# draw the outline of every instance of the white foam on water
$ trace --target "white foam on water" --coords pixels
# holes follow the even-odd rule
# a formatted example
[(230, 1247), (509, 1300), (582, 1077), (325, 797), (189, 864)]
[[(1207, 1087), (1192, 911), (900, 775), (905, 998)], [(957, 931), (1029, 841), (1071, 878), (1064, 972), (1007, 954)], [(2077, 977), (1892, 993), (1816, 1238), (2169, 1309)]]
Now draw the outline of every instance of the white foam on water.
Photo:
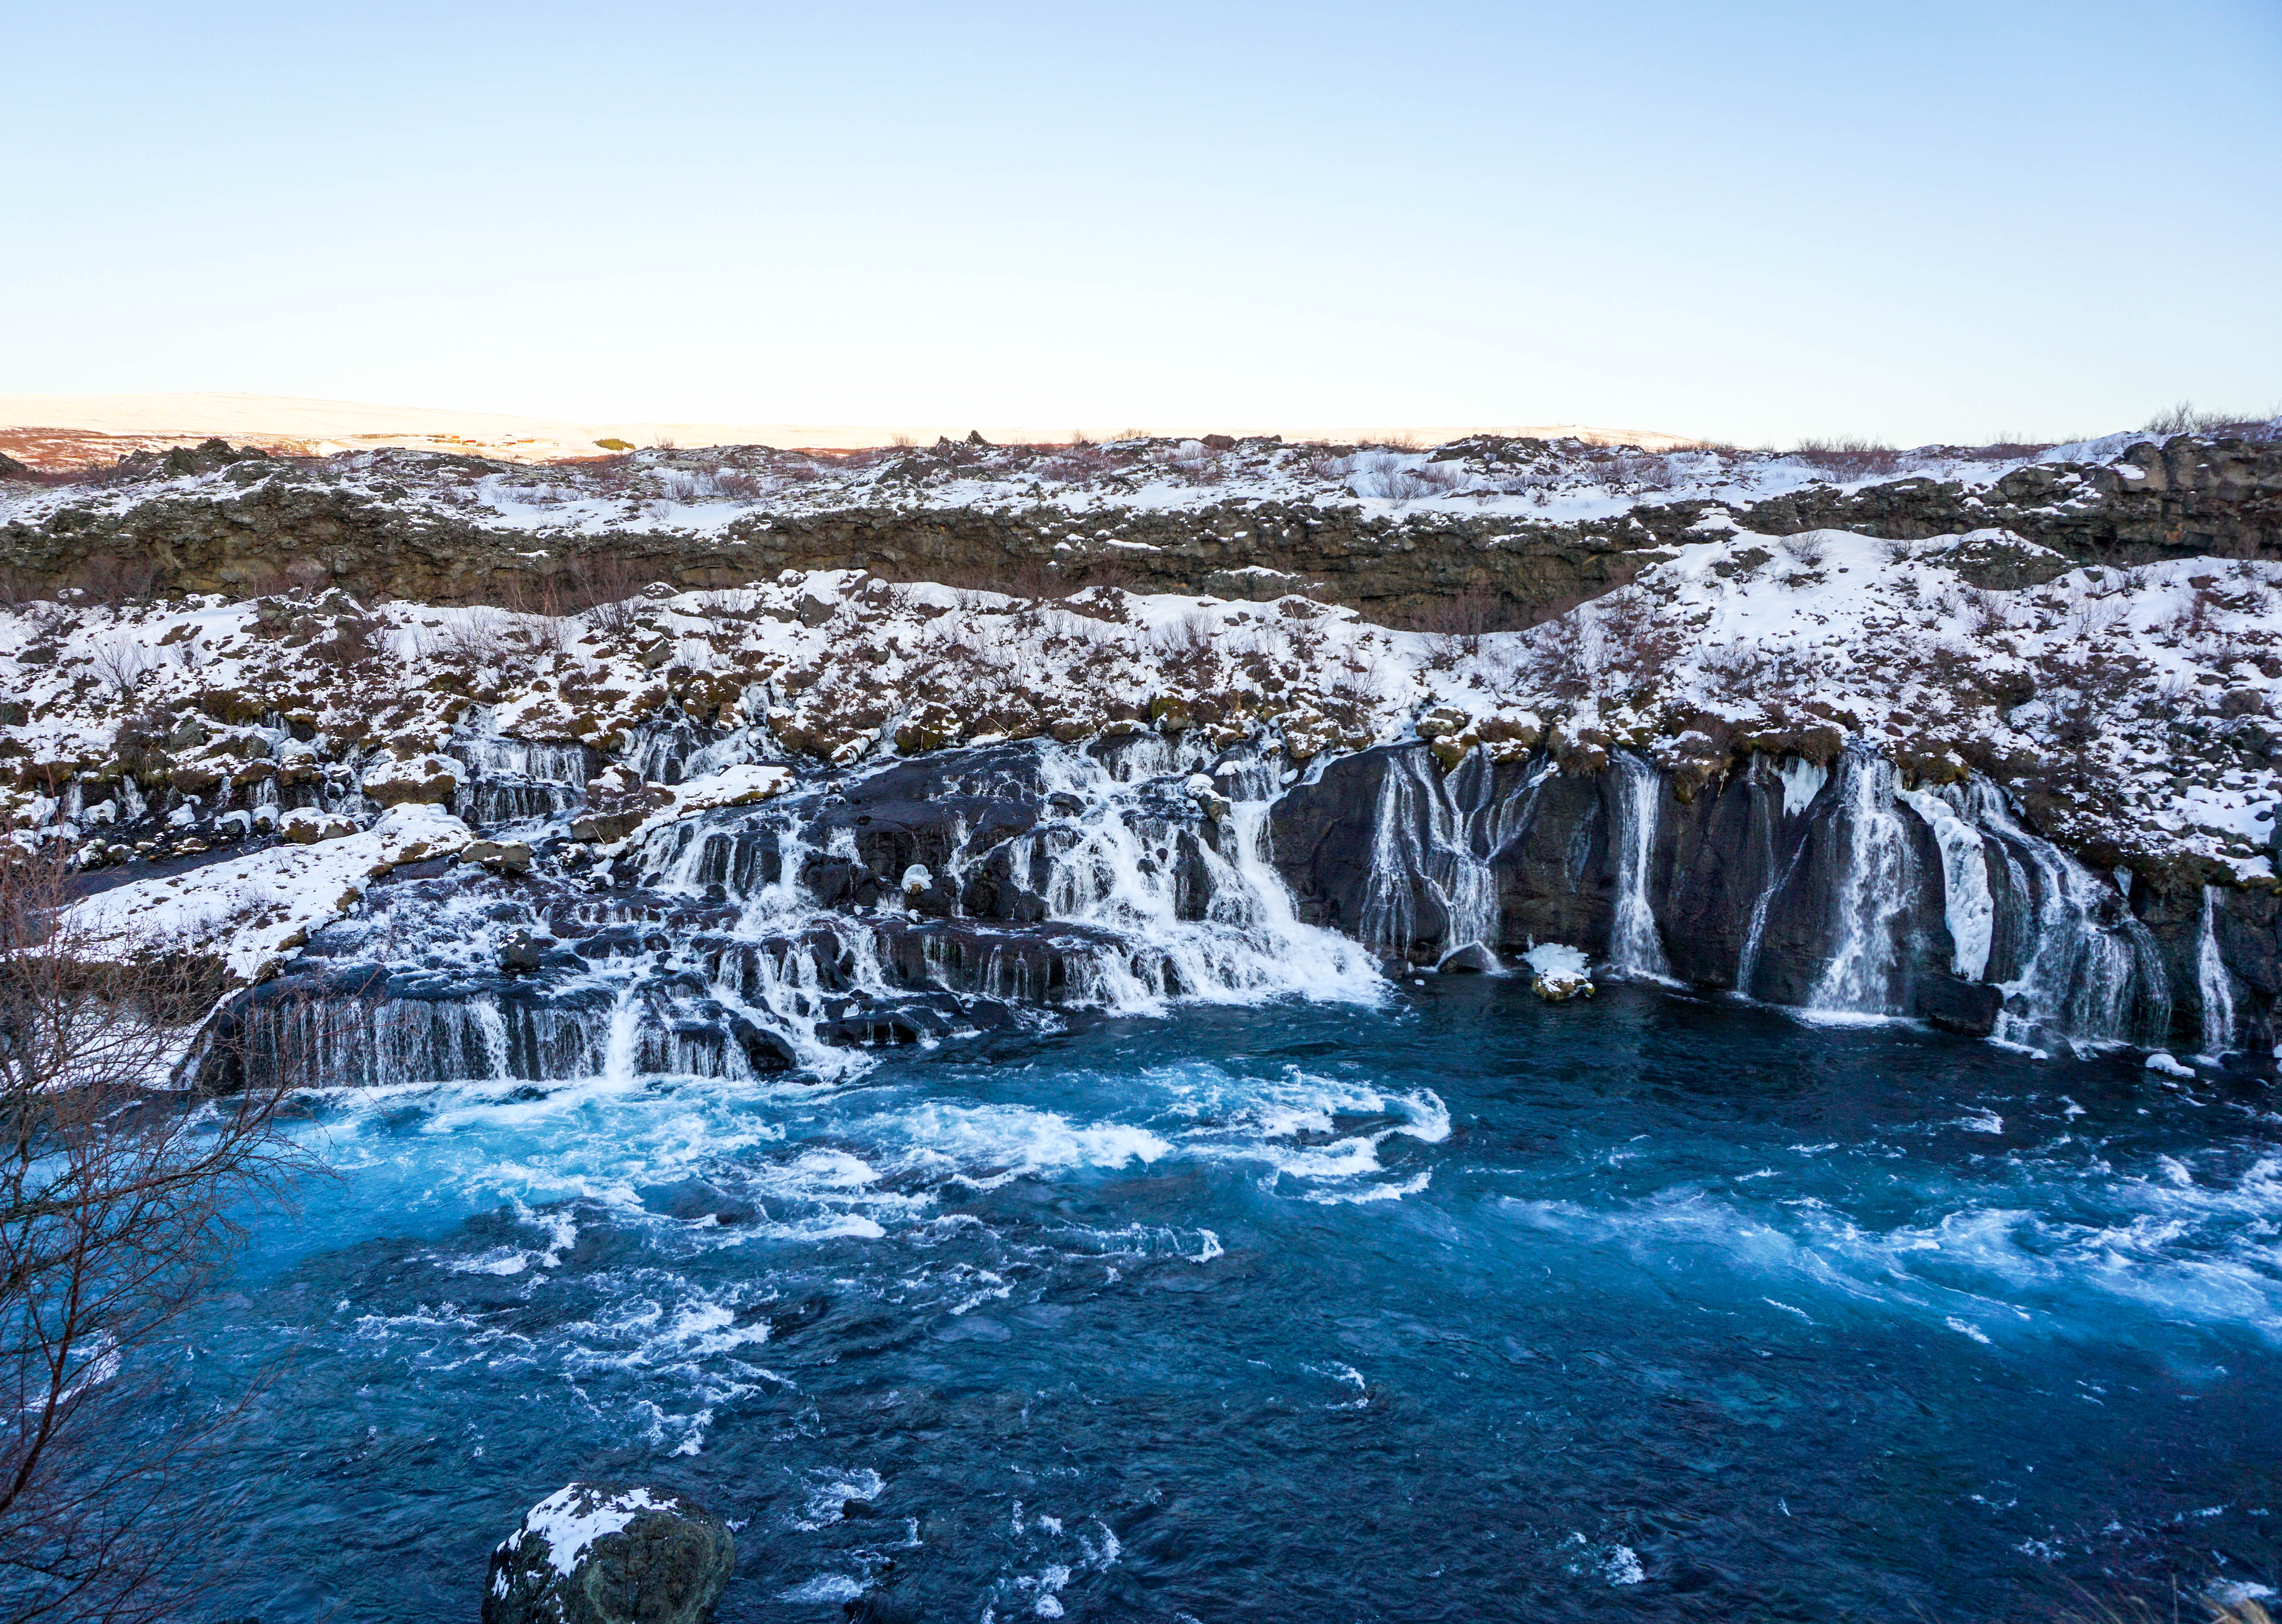
[(862, 1595), (864, 1586), (858, 1580), (842, 1574), (827, 1573), (815, 1575), (798, 1585), (778, 1592), (777, 1600), (794, 1604), (830, 1604), (852, 1602)]
[(827, 1467), (806, 1472), (805, 1491), (800, 1510), (786, 1517), (787, 1527), (809, 1533), (842, 1521), (844, 1504), (850, 1499), (875, 1503), (886, 1489), (886, 1480), (877, 1471), (868, 1467), (844, 1468)]
[[(2114, 1308), (2125, 1304), (2159, 1322), (2233, 1325), (2282, 1345), (2282, 1275), (2272, 1238), (2282, 1227), (2282, 1157), (2263, 1156), (2232, 1179), (2202, 1179), (2177, 1162), (2149, 1173), (2118, 1175), (2096, 1158), (2086, 1170), (2039, 1169), (2056, 1183), (2048, 1212), (2018, 1207), (2019, 1191), (2007, 1187), (1984, 1205), (1945, 1191), (1921, 1221), (1871, 1229), (1814, 1197), (1750, 1206), (1722, 1200), (1690, 1184), (1607, 1207), (1511, 1197), (1499, 1203), (1518, 1221), (1593, 1244), (1620, 1246), (1648, 1267), (1690, 1271), (1709, 1253), (1740, 1280), (1774, 1286), (1787, 1298), (1812, 1302), (1803, 1291), (1922, 1318), (1948, 1328), (1952, 1317), (1984, 1327), (1991, 1313), (2054, 1334), (2100, 1339), (2115, 1334)], [(2089, 1199), (2112, 1210), (2107, 1222), (2070, 1217)]]
[[(1153, 1078), (1171, 1094), (1168, 1113), (1194, 1123), (1177, 1140), (1184, 1151), (1212, 1159), (1265, 1164), (1271, 1182), (1286, 1177), (1318, 1187), (1300, 1193), (1308, 1199), (1328, 1203), (1371, 1202), (1398, 1198), (1429, 1187), (1431, 1169), (1382, 1184), (1373, 1177), (1386, 1172), (1379, 1156), (1386, 1141), (1400, 1135), (1430, 1144), (1446, 1141), (1452, 1129), (1448, 1106), (1431, 1088), (1391, 1094), (1361, 1082), (1326, 1077), (1290, 1066), (1276, 1079), (1241, 1078), (1208, 1067), (1159, 1073)], [(1337, 1120), (1340, 1116), (1394, 1119), (1341, 1135)]]
[(1429, 1168), (1421, 1170), (1410, 1178), (1399, 1183), (1369, 1185), (1354, 1189), (1318, 1189), (1306, 1192), (1304, 1199), (1319, 1205), (1362, 1204), (1384, 1201), (1397, 1201), (1406, 1196), (1422, 1192), (1431, 1186), (1432, 1170)]
[(870, 1124), (870, 1132), (887, 1132), (896, 1142), (895, 1164), (898, 1170), (928, 1170), (974, 1188), (995, 1188), (1016, 1178), (1081, 1167), (1112, 1169), (1153, 1163), (1173, 1152), (1171, 1142), (1146, 1128), (1122, 1123), (1075, 1124), (1062, 1113), (1015, 1105), (962, 1103), (932, 1099), (886, 1115)]

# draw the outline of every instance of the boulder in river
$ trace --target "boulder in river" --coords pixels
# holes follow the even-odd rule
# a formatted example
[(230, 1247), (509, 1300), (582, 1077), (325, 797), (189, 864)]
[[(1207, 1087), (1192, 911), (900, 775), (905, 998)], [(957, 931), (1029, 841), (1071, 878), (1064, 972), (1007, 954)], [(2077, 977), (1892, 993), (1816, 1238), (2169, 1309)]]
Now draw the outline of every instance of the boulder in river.
[(661, 1489), (574, 1482), (541, 1501), (493, 1554), (483, 1603), (483, 1624), (706, 1624), (734, 1566), (734, 1539), (725, 1523), (687, 1497)]

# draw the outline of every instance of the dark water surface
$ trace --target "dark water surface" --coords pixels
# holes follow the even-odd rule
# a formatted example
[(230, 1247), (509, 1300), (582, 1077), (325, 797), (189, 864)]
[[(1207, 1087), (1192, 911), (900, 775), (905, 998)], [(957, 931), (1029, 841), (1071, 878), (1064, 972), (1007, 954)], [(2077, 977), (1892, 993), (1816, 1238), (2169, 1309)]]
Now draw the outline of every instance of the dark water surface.
[(1299, 1620), (2041, 1618), (2067, 1588), (2272, 1580), (2281, 1519), (2282, 1160), (2266, 1092), (2173, 1087), (2123, 1060), (2040, 1062), (1909, 1027), (1812, 1027), (1770, 1011), (1620, 989), (1589, 1005), (1541, 1006), (1515, 980), (1462, 978), (1406, 993), (1385, 1007), (1227, 1006), (894, 1054), (841, 1087), (625, 1078), (516, 1092), (491, 1082), (330, 1098), (314, 1130), (345, 1172), (262, 1232), (234, 1296), (198, 1330), (200, 1379), (226, 1387), (298, 1341), (237, 1464), (260, 1488), (230, 1541), (247, 1566), (220, 1612), (284, 1620), (475, 1618), (487, 1551), (539, 1497), (574, 1477), (668, 1484), (742, 1525), (724, 1621), (839, 1620), (845, 1599), (881, 1586), (917, 1620)]

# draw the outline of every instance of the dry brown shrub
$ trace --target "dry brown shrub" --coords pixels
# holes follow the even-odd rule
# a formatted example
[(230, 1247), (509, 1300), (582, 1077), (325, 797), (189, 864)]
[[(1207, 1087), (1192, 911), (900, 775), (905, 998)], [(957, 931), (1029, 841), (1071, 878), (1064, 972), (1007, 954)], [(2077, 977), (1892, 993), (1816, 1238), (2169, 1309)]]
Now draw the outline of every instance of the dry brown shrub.
[(0, 868), (0, 1616), (124, 1624), (178, 1615), (184, 1597), (214, 1572), (201, 1558), (202, 1537), (226, 1520), (228, 1496), (211, 1489), (213, 1458), (244, 1404), (190, 1411), (173, 1405), (176, 1325), (206, 1297), (244, 1238), (239, 1216), (252, 1198), (280, 1195), (309, 1163), (278, 1130), (279, 1107), (304, 1074), (291, 1066), (208, 1111), (180, 1087), (179, 1060), (220, 990), (213, 962), (151, 943), (94, 939), (62, 916), (70, 882), (58, 858), (18, 855)]
[(1894, 473), (1900, 465), (1900, 453), (1890, 445), (1863, 437), (1846, 436), (1801, 439), (1792, 454), (1842, 483)]

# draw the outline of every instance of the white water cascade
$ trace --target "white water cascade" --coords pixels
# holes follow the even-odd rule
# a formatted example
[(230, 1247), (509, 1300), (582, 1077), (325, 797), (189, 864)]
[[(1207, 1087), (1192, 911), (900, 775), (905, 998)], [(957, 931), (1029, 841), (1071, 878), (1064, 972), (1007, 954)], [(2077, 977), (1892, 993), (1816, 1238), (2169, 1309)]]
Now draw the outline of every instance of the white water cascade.
[(1847, 865), (1834, 901), (1837, 946), (1810, 994), (1807, 1008), (1826, 1014), (1886, 1015), (1894, 1012), (1892, 992), (1896, 968), (1895, 928), (1912, 895), (1913, 866), (1906, 831), (1897, 810), (1896, 774), (1891, 763), (1873, 751), (1852, 747), (1841, 757), (1836, 791), (1846, 816)]
[(1970, 865), (1984, 892), (1989, 883), (1983, 852), (2001, 865), (2006, 879), (2002, 897), (1985, 901), (1993, 919), (2001, 912), (2005, 936), (2014, 944), (2014, 974), (1999, 985), (2006, 997), (1996, 1035), (2024, 1042), (2049, 1035), (2084, 1043), (2111, 1043), (2158, 1035), (2169, 1025), (2169, 994), (2158, 950), (2145, 926), (2131, 913), (2108, 879), (2096, 875), (2020, 823), (1996, 785), (1976, 779), (1943, 790), (1944, 802), (1970, 822), (1984, 838)]
[(1789, 859), (1777, 867), (1779, 826), (1806, 811), (1828, 777), (1826, 770), (1797, 758), (1788, 759), (1779, 769), (1768, 767), (1766, 757), (1754, 755), (1750, 770), (1764, 786), (1771, 777), (1781, 791), (1771, 805), (1763, 800), (1768, 815), (1758, 821), (1762, 838), (1762, 860), (1766, 877), (1753, 907), (1738, 961), (1734, 992), (1749, 998), (1760, 958), (1766, 921), (1773, 901), (1790, 878), (1805, 847), (1795, 843)]
[(1044, 857), (1047, 918), (1093, 927), (1117, 944), (1092, 955), (1091, 985), (1071, 1000), (1124, 1009), (1153, 1009), (1172, 996), (1238, 1002), (1285, 994), (1369, 1001), (1380, 997), (1384, 986), (1369, 954), (1356, 942), (1296, 920), (1287, 890), (1269, 861), (1265, 801), (1233, 802), (1222, 824), (1221, 850), (1199, 832), (1149, 810), (1146, 796), (1165, 792), (1164, 780), (1128, 783), (1083, 753), (1057, 749), (1044, 757), (1048, 791), (1077, 798), (1083, 810), (1015, 841), (1025, 855)]
[(1461, 781), (1482, 789), (1480, 763), (1467, 763), (1446, 776), (1424, 750), (1393, 752), (1386, 761), (1374, 816), (1371, 863), (1358, 924), (1358, 936), (1385, 959), (1402, 959), (1421, 934), (1417, 895), (1423, 887), (1445, 916), (1441, 957), (1474, 946), (1494, 955), (1502, 926), (1496, 880), (1487, 858), (1516, 823), (1525, 819), (1530, 798), (1543, 775), (1505, 801), (1481, 795), (1488, 803), (1462, 808), (1452, 792)]
[(1618, 974), (1669, 979), (1669, 964), (1648, 896), (1651, 861), (1661, 814), (1664, 777), (1651, 763), (1635, 755), (1619, 753), (1611, 763), (1621, 777), (1612, 842), (1618, 884), (1611, 943), (1611, 964)]
[(2216, 939), (2217, 886), (2204, 885), (2197, 955), (2198, 988), (2201, 1016), (2202, 1057), (2215, 1060), (2234, 1048), (2236, 1014), (2230, 978)]
[(1994, 941), (1996, 903), (1989, 882), (1988, 862), (1982, 834), (1971, 821), (1954, 785), (1938, 791), (1921, 789), (1901, 792), (1900, 799), (1928, 824), (1941, 855), (1944, 885), (1944, 914), (1952, 945), (1952, 970), (1957, 976), (1977, 982), (1985, 975)]

